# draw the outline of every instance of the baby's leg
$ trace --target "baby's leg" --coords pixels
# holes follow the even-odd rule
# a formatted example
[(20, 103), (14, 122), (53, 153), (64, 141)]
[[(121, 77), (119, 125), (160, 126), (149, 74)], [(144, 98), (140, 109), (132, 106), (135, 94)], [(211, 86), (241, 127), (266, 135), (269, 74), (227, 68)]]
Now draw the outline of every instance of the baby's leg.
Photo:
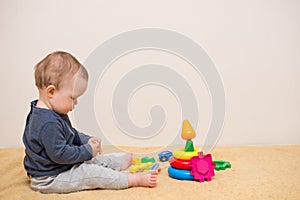
[(116, 170), (122, 170), (126, 169), (130, 166), (132, 157), (132, 154), (130, 153), (115, 153), (111, 154), (106, 154), (97, 156), (91, 160), (84, 163), (89, 164), (94, 164), (108, 168), (110, 168)]
[(84, 190), (91, 189), (101, 188), (102, 189), (122, 189), (130, 187), (136, 187), (140, 186), (147, 187), (155, 187), (157, 179), (157, 172), (141, 173), (129, 174), (131, 173), (121, 172), (117, 171), (94, 164), (88, 164), (84, 163), (79, 165), (75, 165), (72, 169), (62, 173), (55, 177), (51, 179), (47, 180), (39, 180), (33, 178), (34, 182), (31, 182), (32, 189), (39, 191), (43, 193), (66, 193)]
[(158, 172), (154, 171), (147, 173), (129, 173), (128, 176), (128, 187), (140, 187), (138, 186), (147, 187), (155, 187), (157, 182), (157, 178)]
[(94, 164), (89, 164), (83, 163), (79, 165), (75, 165), (72, 169), (62, 173), (57, 176), (49, 183), (45, 185), (43, 181), (39, 181), (34, 184), (31, 184), (32, 189), (40, 191), (43, 193), (66, 193), (84, 190), (101, 188), (102, 189), (123, 189), (128, 188), (128, 172), (121, 172), (107, 168)]
[(122, 163), (121, 170), (125, 170), (126, 169), (131, 165), (132, 157), (132, 153), (127, 153), (123, 155), (122, 158)]

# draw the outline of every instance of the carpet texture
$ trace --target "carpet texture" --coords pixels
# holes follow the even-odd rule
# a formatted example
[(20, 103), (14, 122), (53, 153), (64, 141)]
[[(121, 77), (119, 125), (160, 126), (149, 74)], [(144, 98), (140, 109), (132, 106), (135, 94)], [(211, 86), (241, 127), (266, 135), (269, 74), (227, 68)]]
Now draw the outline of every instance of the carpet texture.
[[(230, 161), (232, 168), (221, 171), (215, 171), (215, 177), (209, 182), (200, 183), (193, 181), (182, 181), (170, 178), (167, 172), (167, 163), (162, 163), (162, 169), (159, 175), (159, 181), (156, 188), (133, 188), (121, 190), (95, 190), (85, 191), (67, 194), (43, 194), (31, 190), (29, 186), (29, 181), (23, 168), (24, 148), (0, 148), (0, 172), (1, 176), (0, 187), (0, 199), (18, 200), (63, 199), (71, 200), (88, 199), (140, 199), (144, 200), (151, 199), (169, 199), (173, 200), (178, 199), (211, 199), (215, 200), (220, 199), (290, 199), (300, 199), (300, 145), (285, 145), (283, 146), (254, 146), (232, 147), (216, 147), (212, 154), (214, 160), (223, 160)], [(127, 150), (135, 152), (146, 152), (146, 154), (140, 155), (133, 155), (136, 157), (148, 155), (157, 157), (157, 153), (152, 153), (156, 148), (145, 148), (123, 147)], [(121, 150), (106, 145), (103, 150), (104, 153), (116, 152)]]

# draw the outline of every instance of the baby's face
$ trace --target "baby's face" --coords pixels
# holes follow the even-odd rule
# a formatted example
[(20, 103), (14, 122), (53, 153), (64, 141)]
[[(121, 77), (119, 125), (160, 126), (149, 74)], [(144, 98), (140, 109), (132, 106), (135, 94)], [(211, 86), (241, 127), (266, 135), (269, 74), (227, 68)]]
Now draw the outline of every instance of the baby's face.
[(54, 111), (61, 114), (66, 114), (74, 109), (75, 105), (77, 105), (78, 101), (77, 99), (81, 96), (82, 96), (85, 91), (87, 87), (87, 80), (83, 79), (80, 75), (77, 74), (73, 76), (73, 77), (63, 81), (61, 85), (60, 89), (55, 91), (53, 96), (51, 100), (51, 104)]

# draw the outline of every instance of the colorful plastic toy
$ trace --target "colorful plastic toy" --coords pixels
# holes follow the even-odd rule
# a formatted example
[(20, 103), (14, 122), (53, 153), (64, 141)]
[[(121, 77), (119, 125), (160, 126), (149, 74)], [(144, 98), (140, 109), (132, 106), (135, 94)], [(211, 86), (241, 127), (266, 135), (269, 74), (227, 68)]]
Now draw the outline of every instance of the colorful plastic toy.
[(155, 171), (160, 172), (161, 170), (161, 168), (160, 168), (158, 163), (154, 163), (150, 168), (147, 168), (142, 171), (144, 172), (148, 172)]
[(134, 157), (132, 159), (132, 164), (129, 168), (129, 172), (133, 173), (140, 172), (146, 172), (153, 171), (155, 170), (160, 171), (159, 164), (157, 163), (155, 163), (155, 159), (153, 157), (151, 158), (146, 156), (142, 158), (138, 158)]
[(196, 156), (198, 156), (199, 148), (194, 148), (194, 146), (192, 140), (196, 135), (195, 131), (194, 130), (188, 120), (184, 120), (183, 123), (181, 136), (186, 142), (185, 148), (180, 148), (173, 151), (173, 157), (169, 160), (171, 167), (169, 167), (168, 172), (170, 176), (176, 179), (185, 180), (195, 180), (192, 174), (191, 173), (192, 167), (190, 164), (190, 159)]
[(190, 174), (190, 170), (186, 170), (178, 169), (171, 167), (169, 167), (168, 170), (168, 174), (173, 178), (181, 180), (194, 180), (194, 177)]
[(221, 170), (225, 170), (227, 168), (231, 168), (231, 166), (230, 162), (225, 161), (221, 160), (215, 160), (213, 161), (216, 165), (214, 169), (218, 171)]
[(146, 169), (146, 172), (148, 168), (154, 164), (151, 162), (147, 162), (149, 163), (143, 163), (135, 165), (131, 165), (129, 168), (129, 172), (133, 173), (140, 172), (144, 172)]
[(170, 165), (175, 168), (180, 169), (189, 169), (190, 171), (191, 167), (189, 164), (190, 162), (189, 160), (185, 160), (177, 159), (173, 157), (171, 157), (169, 161)]
[(186, 142), (185, 148), (176, 149), (173, 153), (173, 157), (169, 160), (171, 167), (169, 167), (168, 172), (171, 177), (182, 180), (197, 180), (200, 182), (206, 181), (210, 181), (214, 174), (214, 168), (216, 164), (212, 162), (211, 154), (203, 155), (199, 148), (194, 148), (192, 139), (195, 138), (196, 134), (193, 128), (188, 120), (184, 120), (183, 123), (181, 136)]
[(150, 162), (154, 163), (155, 161), (154, 157), (151, 157), (151, 158), (147, 156), (146, 156), (142, 158), (141, 159), (141, 163), (146, 163)]
[(196, 137), (196, 134), (193, 128), (187, 119), (183, 121), (182, 132), (181, 136), (185, 141), (186, 139), (186, 143), (184, 151), (187, 152), (194, 152), (194, 146), (192, 140), (192, 139)]
[(215, 175), (214, 170), (216, 167), (216, 170), (223, 170), (231, 167), (230, 163), (225, 161), (212, 161), (212, 157), (210, 153), (205, 155), (201, 152), (199, 148), (194, 148), (192, 139), (196, 136), (196, 134), (190, 123), (186, 119), (183, 122), (182, 132), (181, 136), (186, 142), (185, 148), (180, 148), (173, 151), (173, 157), (170, 158), (169, 162), (171, 166), (168, 169), (169, 176), (176, 179), (183, 180), (197, 180), (200, 182), (211, 181), (213, 176)]
[(194, 151), (190, 152), (186, 152), (183, 148), (180, 148), (173, 151), (173, 156), (178, 159), (185, 160), (190, 160), (192, 157), (197, 156), (198, 156), (198, 152), (201, 150), (198, 148), (194, 148)]
[(172, 152), (171, 152), (167, 150), (163, 151), (162, 152), (158, 154), (159, 159), (161, 162), (165, 162), (169, 160), (172, 156), (173, 155)]
[(150, 171), (157, 171), (155, 170), (159, 171), (162, 169), (159, 168), (159, 164), (157, 163), (155, 163), (152, 167), (151, 165)]
[(190, 160), (192, 157), (197, 156), (198, 156), (198, 152), (201, 150), (198, 148), (194, 148), (194, 146), (192, 140), (194, 137), (195, 139), (196, 134), (193, 128), (187, 119), (183, 121), (181, 137), (185, 140), (186, 140), (186, 144), (184, 149), (182, 148), (181, 148), (174, 150), (173, 155), (175, 158), (183, 160)]
[(190, 172), (191, 176), (192, 174), (195, 180), (199, 180), (199, 182), (210, 181), (213, 176), (215, 175), (214, 173), (214, 169), (216, 165), (212, 160), (211, 154), (203, 155), (202, 151), (201, 153), (200, 151), (197, 158), (196, 156), (192, 158), (191, 159), (190, 166), (192, 169)]
[(142, 163), (140, 158), (133, 157), (132, 160), (132, 162), (130, 162), (134, 165), (137, 165)]

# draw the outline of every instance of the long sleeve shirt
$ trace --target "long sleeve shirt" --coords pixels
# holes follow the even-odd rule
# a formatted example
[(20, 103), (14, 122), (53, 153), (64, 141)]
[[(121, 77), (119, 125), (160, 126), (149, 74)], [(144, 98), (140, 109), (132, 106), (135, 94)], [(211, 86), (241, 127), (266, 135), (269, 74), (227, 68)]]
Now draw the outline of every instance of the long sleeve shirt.
[(68, 115), (59, 114), (51, 110), (36, 107), (37, 100), (31, 102), (31, 109), (26, 120), (26, 124), (23, 136), (23, 142), (25, 146), (25, 151), (24, 166), (29, 176), (36, 177), (57, 175), (60, 173), (70, 169), (76, 164), (81, 163), (92, 158), (92, 147), (87, 143), (90, 138), (91, 137), (77, 131), (71, 124)]

